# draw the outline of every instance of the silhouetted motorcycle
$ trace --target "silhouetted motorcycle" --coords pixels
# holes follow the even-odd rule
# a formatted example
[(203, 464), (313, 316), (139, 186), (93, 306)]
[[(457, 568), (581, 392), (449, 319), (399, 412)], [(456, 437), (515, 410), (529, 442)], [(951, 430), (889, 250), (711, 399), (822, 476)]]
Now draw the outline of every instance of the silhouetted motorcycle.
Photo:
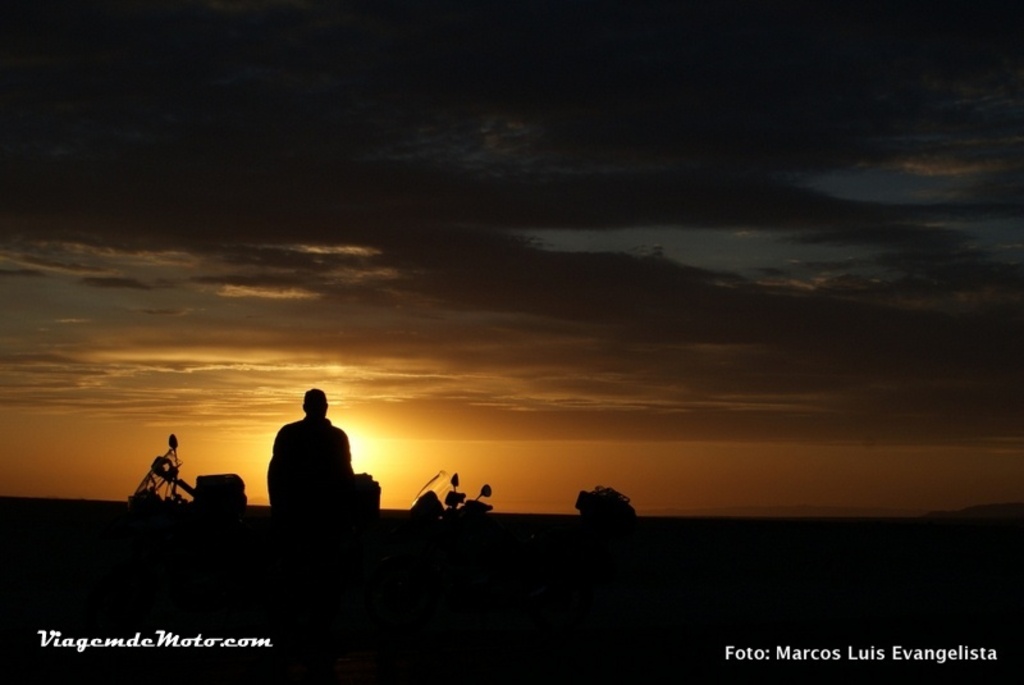
[(86, 621), (92, 629), (134, 630), (145, 624), (161, 593), (179, 610), (207, 612), (242, 608), (251, 604), (259, 595), (267, 571), (265, 558), (256, 542), (256, 534), (242, 519), (247, 503), (244, 482), (235, 474), (198, 476), (194, 487), (179, 477), (181, 462), (177, 454), (178, 439), (171, 434), (167, 453), (156, 458), (134, 494), (129, 497), (128, 510), (105, 531), (105, 536), (126, 539), (129, 543), (129, 555), (94, 586), (87, 600)]
[(489, 515), (493, 507), (480, 499), (492, 496), (490, 485), (484, 485), (477, 499), (467, 499), (466, 493), (458, 492), (459, 478), (442, 471), (425, 485), (415, 499), (409, 518), (394, 534), (413, 550), (383, 559), (365, 582), (365, 602), (369, 615), (382, 629), (413, 630), (428, 622), (440, 602), (456, 613), (524, 610), (537, 625), (546, 628), (570, 628), (580, 623), (591, 608), (594, 582), (608, 575), (612, 562), (599, 536), (586, 526), (554, 529), (521, 540)]

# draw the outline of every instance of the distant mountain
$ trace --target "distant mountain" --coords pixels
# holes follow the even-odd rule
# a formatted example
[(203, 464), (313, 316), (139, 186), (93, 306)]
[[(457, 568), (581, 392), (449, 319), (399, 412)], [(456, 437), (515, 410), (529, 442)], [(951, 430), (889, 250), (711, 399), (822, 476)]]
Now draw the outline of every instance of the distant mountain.
[(994, 504), (977, 505), (958, 510), (929, 512), (925, 516), (929, 518), (955, 518), (978, 519), (1024, 519), (1024, 503), (1000, 503)]
[(711, 518), (722, 517), (745, 518), (907, 518), (920, 516), (926, 512), (917, 510), (882, 508), (801, 505), (792, 506), (759, 506), (687, 509), (678, 509), (655, 511), (648, 510), (640, 513), (645, 515), (683, 517), (707, 517)]

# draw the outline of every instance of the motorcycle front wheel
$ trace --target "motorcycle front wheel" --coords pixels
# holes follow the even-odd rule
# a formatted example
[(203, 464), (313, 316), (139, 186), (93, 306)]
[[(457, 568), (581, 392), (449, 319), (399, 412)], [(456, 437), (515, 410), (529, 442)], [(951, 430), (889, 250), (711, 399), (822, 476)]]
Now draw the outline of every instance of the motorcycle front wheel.
[(366, 583), (364, 599), (369, 616), (381, 628), (397, 631), (415, 630), (425, 624), (433, 614), (440, 594), (440, 587), (436, 574), (422, 564), (421, 560), (413, 556), (402, 556), (386, 559), (373, 571)]

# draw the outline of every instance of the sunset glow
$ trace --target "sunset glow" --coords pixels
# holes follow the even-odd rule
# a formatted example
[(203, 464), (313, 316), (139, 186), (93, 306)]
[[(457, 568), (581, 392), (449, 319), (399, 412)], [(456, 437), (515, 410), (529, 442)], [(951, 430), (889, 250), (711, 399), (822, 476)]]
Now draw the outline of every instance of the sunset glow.
[(918, 512), (1024, 499), (1024, 363), (1021, 119), (1024, 54), (1010, 21), (933, 11), (925, 27), (897, 6), (825, 17), (813, 6), (731, 11), (656, 2), (646, 10), (579, 9), (451, 2), (437, 14), (370, 7), (342, 11), (329, 3), (158, 3), (142, 7), (99, 1), (75, 3), (72, 19), (47, 15), (5, 27), (0, 65), (8, 85), (0, 121), (0, 298), (5, 314), (0, 324), (0, 495), (120, 500), (128, 496), (171, 432), (179, 436), (185, 476), (237, 471), (254, 503), (266, 503), (265, 472), (276, 430), (301, 416), (301, 394), (313, 386), (328, 392), (331, 419), (352, 438), (354, 466), (382, 482), (384, 507), (405, 508), (421, 484), (439, 470), (459, 471), (468, 491), (490, 482), (498, 511), (570, 512), (578, 490), (606, 484), (628, 494), (642, 514), (785, 506)]

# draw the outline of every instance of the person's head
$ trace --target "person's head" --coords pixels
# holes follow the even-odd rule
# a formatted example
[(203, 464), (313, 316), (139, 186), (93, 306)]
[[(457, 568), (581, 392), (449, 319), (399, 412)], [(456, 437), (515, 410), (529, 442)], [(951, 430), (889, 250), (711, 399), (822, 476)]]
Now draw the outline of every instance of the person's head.
[(304, 398), (303, 409), (307, 417), (314, 418), (322, 418), (326, 416), (328, 405), (327, 399), (325, 394), (322, 390), (316, 389), (310, 389), (305, 394)]

